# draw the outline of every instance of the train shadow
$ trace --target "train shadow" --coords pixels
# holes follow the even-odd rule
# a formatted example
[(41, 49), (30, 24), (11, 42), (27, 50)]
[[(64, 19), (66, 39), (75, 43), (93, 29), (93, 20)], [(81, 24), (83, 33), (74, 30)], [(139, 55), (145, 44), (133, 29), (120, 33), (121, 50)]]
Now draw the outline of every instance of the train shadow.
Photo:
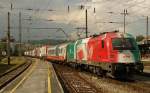
[(139, 81), (150, 82), (150, 73), (143, 72), (143, 73), (138, 74), (134, 75), (134, 79)]

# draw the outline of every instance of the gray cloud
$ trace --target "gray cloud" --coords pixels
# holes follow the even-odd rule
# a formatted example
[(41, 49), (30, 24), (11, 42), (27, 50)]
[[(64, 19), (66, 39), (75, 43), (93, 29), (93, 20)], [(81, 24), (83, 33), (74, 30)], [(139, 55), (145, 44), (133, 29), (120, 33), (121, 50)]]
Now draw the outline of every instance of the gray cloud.
[[(137, 35), (141, 34), (145, 35), (145, 18), (141, 17), (144, 15), (150, 15), (149, 11), (150, 7), (150, 1), (148, 0), (1, 0), (0, 3), (0, 7), (4, 7), (5, 8), (0, 8), (0, 29), (1, 27), (0, 34), (0, 38), (4, 37), (7, 33), (3, 32), (7, 30), (7, 12), (10, 11), (10, 3), (12, 3), (14, 8), (11, 12), (11, 26), (18, 27), (18, 21), (19, 23), (18, 15), (20, 10), (22, 13), (22, 26), (25, 27), (29, 27), (29, 23), (31, 23), (26, 20), (31, 15), (33, 19), (31, 27), (62, 27), (66, 33), (67, 33), (72, 37), (77, 38), (77, 32), (76, 27), (81, 27), (85, 26), (85, 9), (82, 10), (78, 8), (81, 4), (86, 6), (88, 10), (88, 26), (90, 34), (98, 33), (100, 32), (107, 31), (111, 31), (117, 29), (118, 29), (123, 32), (123, 17), (122, 13), (124, 8), (127, 8), (128, 10), (129, 15), (126, 16), (127, 20), (126, 20), (128, 25), (126, 26), (127, 32), (132, 33), (130, 34)], [(58, 32), (51, 30), (40, 30), (34, 29), (30, 30), (30, 34), (27, 31), (27, 29), (22, 29), (23, 35), (23, 40), (27, 40), (29, 36), (30, 35), (30, 39), (39, 39), (52, 38), (56, 38), (60, 37), (61, 38), (65, 37), (63, 33), (62, 32)], [(11, 33), (18, 41), (18, 29), (11, 29)], [(39, 11), (34, 11), (24, 10), (27, 9), (39, 9)], [(54, 21), (52, 22), (48, 22), (42, 20), (53, 19)], [(70, 8), (70, 12), (68, 14), (67, 8), (68, 4)], [(50, 12), (46, 11), (49, 9), (53, 9), (56, 11)], [(119, 22), (119, 24), (112, 24), (108, 22)], [(94, 8), (96, 9), (96, 13), (92, 13)], [(81, 35), (84, 36), (84, 34)]]

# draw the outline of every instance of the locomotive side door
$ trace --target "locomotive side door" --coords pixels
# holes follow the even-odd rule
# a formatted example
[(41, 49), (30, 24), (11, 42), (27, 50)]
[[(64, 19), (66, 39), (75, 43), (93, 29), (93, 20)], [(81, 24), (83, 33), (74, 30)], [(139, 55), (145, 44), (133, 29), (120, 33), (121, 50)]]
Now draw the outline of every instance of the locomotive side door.
[(101, 39), (100, 44), (101, 42), (100, 47), (100, 57), (102, 62), (107, 62), (108, 60), (108, 53), (107, 40), (105, 39)]

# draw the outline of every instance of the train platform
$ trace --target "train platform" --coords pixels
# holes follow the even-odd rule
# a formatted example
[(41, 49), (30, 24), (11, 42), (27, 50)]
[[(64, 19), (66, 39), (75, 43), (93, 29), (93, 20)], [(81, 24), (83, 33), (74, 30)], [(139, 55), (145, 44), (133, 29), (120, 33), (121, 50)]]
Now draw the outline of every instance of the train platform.
[(15, 85), (11, 91), (8, 92), (11, 93), (64, 93), (60, 83), (58, 79), (51, 63), (37, 59), (36, 62), (29, 71), (24, 77), (24, 79), (23, 77), (21, 81), (20, 79), (20, 82)]

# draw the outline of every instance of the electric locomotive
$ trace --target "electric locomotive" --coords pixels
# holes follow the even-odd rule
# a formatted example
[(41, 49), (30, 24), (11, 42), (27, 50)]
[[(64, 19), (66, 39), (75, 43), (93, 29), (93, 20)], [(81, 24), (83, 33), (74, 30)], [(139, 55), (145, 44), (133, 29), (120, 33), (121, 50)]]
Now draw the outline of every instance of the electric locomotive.
[(108, 32), (102, 33), (99, 35), (83, 39), (75, 41), (75, 42), (68, 44), (67, 49), (67, 62), (73, 62), (78, 65), (76, 66), (81, 66), (82, 68), (89, 69), (98, 74), (106, 74), (111, 77), (120, 78), (132, 75), (134, 71), (135, 72), (142, 72), (143, 70), (143, 65), (140, 61), (140, 52), (137, 45), (135, 40), (133, 36), (127, 33), (125, 33), (114, 31), (116, 32)]

